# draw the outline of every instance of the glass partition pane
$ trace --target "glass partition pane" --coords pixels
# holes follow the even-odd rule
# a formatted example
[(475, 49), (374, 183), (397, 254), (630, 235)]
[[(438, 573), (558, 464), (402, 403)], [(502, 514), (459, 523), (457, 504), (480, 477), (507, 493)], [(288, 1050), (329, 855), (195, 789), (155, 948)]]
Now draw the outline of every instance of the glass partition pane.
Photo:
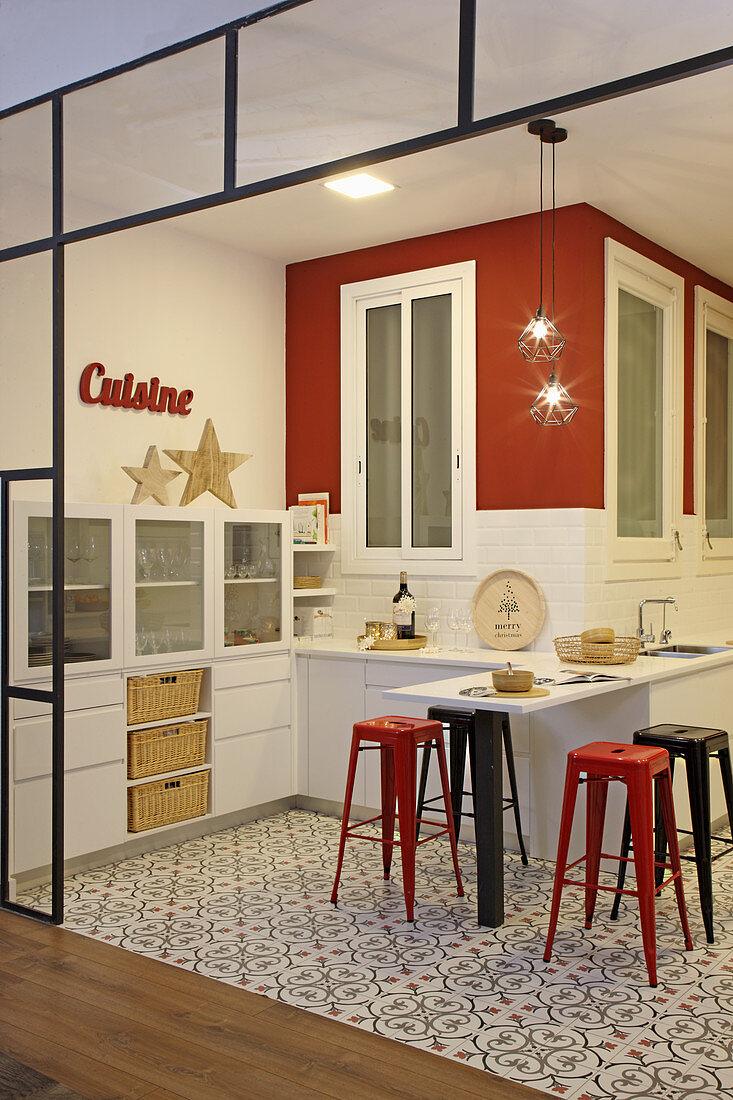
[(239, 646), (281, 641), (283, 635), (282, 608), (281, 540), (282, 536), (281, 525), (277, 523), (233, 523), (225, 523), (224, 568), (224, 642), (225, 646)]
[(43, 104), (0, 120), (0, 249), (48, 237), (52, 231), (52, 145), (50, 104)]
[(512, 4), (499, 5), (493, 0), (477, 0), (475, 118), (482, 118), (558, 96), (716, 50), (733, 36), (733, 9), (722, 10), (720, 5), (692, 5), (686, 0), (650, 0), (642, 5), (635, 0), (614, 0), (614, 4), (541, 4), (534, 0), (513, 0)]
[(223, 184), (224, 42), (217, 40), (66, 95), (64, 102), (64, 228), (70, 230), (221, 191)]
[(135, 653), (139, 656), (201, 650), (204, 644), (204, 602), (203, 583), (204, 573), (203, 522), (194, 521), (136, 520), (135, 535), (136, 565), (136, 582)]
[(618, 315), (618, 507), (617, 524), (619, 537), (658, 538), (663, 536), (663, 502), (662, 489), (663, 467), (663, 352), (663, 310), (623, 290), (619, 290)]
[(733, 388), (730, 383), (733, 370), (733, 340), (709, 329), (706, 333), (706, 457), (705, 498), (706, 510), (705, 521), (709, 535), (724, 538), (733, 538), (733, 510), (731, 498), (733, 490), (732, 464), (733, 458)]
[[(65, 523), (65, 599), (64, 604), (65, 664), (109, 660), (111, 655), (111, 522), (107, 519), (67, 519)], [(51, 664), (52, 624), (52, 521), (49, 517), (31, 516), (28, 521), (27, 542), (28, 568), (28, 668), (34, 668)]]
[(458, 0), (383, 0), (378, 5), (346, 0), (317, 0), (244, 28), (240, 31), (237, 182), (241, 184), (272, 177), (456, 125), (457, 116)]
[[(3, 397), (0, 406), (0, 469), (22, 469), (50, 466), (52, 461), (52, 257), (48, 252), (0, 263), (0, 360), (3, 378)], [(38, 490), (30, 485), (27, 490), (36, 498)]]
[(416, 547), (447, 547), (452, 543), (451, 490), (452, 482), (451, 307), (451, 294), (444, 294), (412, 300), (412, 545)]
[(366, 457), (367, 494), (366, 545), (376, 547), (395, 547), (401, 544), (401, 304), (394, 304), (366, 309), (366, 436), (367, 440)]

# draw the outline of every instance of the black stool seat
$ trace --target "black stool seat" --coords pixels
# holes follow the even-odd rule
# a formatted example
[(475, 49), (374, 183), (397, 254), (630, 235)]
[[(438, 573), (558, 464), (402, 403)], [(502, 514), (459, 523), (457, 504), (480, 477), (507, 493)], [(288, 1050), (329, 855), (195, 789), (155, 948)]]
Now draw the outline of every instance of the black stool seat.
[[(473, 793), (463, 789), (467, 748), (468, 750), (472, 789), (476, 788), (475, 761), (475, 711), (457, 709), (443, 706), (431, 706), (428, 710), (428, 719), (441, 722), (449, 731), (449, 766), (451, 803), (456, 839), (459, 839), (462, 816), (473, 817), (473, 813), (463, 812), (463, 801), (466, 796), (473, 798)], [(513, 808), (522, 864), (527, 865), (528, 861), (523, 839), (511, 733), (508, 714), (502, 714), (503, 743), (511, 794), (511, 798), (503, 798), (504, 810)], [(417, 822), (417, 834), (419, 838), (420, 825), (419, 821), (424, 805), (440, 801), (439, 797), (427, 799), (425, 797), (431, 754), (431, 743), (424, 745), (418, 795)], [(436, 806), (433, 812), (444, 812)]]
[[(677, 832), (692, 835), (694, 843), (694, 855), (680, 857), (695, 863), (697, 868), (701, 907), (707, 942), (714, 943), (713, 918), (712, 866), (714, 860), (729, 853), (733, 838), (711, 835), (709, 760), (717, 758), (720, 768), (729, 824), (733, 831), (733, 777), (731, 771), (728, 733), (723, 730), (688, 725), (660, 724), (634, 732), (633, 744), (665, 748), (670, 755), (670, 768), (673, 775), (676, 759), (682, 758), (685, 763), (692, 824), (692, 830), (677, 829)], [(666, 854), (667, 840), (659, 807), (655, 805), (655, 862), (663, 864)], [(627, 857), (631, 843), (629, 816), (627, 807), (620, 856)], [(616, 893), (610, 919), (617, 919), (621, 897), (621, 893)], [(621, 862), (616, 889), (622, 889), (627, 863)], [(713, 856), (711, 840), (719, 841), (725, 846)], [(658, 865), (656, 873), (656, 885), (660, 886), (664, 872)]]

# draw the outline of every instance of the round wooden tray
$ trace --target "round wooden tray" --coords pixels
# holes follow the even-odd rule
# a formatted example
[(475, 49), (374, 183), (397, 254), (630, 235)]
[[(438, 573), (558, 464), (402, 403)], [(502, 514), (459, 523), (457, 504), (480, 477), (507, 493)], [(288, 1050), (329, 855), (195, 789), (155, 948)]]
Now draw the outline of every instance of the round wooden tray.
[(550, 693), (547, 689), (540, 687), (534, 686), (530, 689), (523, 692), (511, 692), (493, 691), (493, 697), (512, 699), (536, 698), (548, 696)]
[[(416, 650), (424, 648), (427, 643), (427, 637), (422, 635), (415, 635), (415, 638), (390, 640), (380, 639), (375, 639), (371, 648), (372, 651), (400, 651)], [(358, 641), (362, 641), (364, 635), (358, 637)]]
[(539, 634), (545, 618), (545, 600), (542, 590), (533, 578), (520, 570), (504, 569), (491, 574), (479, 585), (474, 594), (471, 613), (474, 626), (480, 637), (494, 649), (507, 650), (517, 650), (529, 645)]

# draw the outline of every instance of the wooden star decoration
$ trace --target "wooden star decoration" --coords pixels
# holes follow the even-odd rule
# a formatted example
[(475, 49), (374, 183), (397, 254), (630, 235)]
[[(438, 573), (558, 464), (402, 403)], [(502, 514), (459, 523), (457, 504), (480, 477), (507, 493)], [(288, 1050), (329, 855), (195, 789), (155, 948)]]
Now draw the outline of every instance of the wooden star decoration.
[(132, 498), (131, 504), (142, 503), (151, 496), (156, 502), (164, 506), (169, 505), (167, 483), (181, 475), (180, 471), (166, 470), (161, 467), (157, 446), (153, 445), (148, 448), (142, 467), (133, 467), (121, 466), (122, 469), (137, 485)]
[(222, 452), (211, 418), (207, 418), (197, 451), (170, 450), (165, 448), (164, 453), (190, 475), (180, 502), (181, 507), (187, 505), (207, 491), (232, 509), (237, 507), (229, 479), (229, 475), (253, 455), (233, 452)]

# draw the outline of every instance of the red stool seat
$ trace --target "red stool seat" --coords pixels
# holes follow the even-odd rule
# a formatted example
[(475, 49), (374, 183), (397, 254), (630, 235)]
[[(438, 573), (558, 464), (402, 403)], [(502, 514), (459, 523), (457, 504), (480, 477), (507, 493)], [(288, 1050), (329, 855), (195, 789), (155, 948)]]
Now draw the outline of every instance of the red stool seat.
[[(415, 870), (415, 848), (446, 833), (449, 838), (459, 897), (464, 894), (458, 863), (442, 723), (396, 716), (387, 716), (354, 724), (349, 761), (337, 867), (331, 901), (336, 904), (346, 840), (352, 836), (382, 844), (384, 879), (389, 879), (394, 846), (401, 848), (404, 893), (408, 920), (414, 920)], [(358, 827), (348, 828), (358, 756), (361, 749), (378, 746), (381, 759), (381, 779), (382, 813), (359, 824), (362, 826), (379, 820), (382, 824), (381, 838), (358, 832)], [(436, 827), (437, 831), (416, 840), (417, 747), (428, 743), (436, 745), (447, 823), (444, 827), (440, 822), (420, 819), (421, 823)], [(395, 808), (399, 824), (399, 840), (394, 840)]]
[[(633, 845), (633, 860), (624, 860), (635, 864), (637, 890), (622, 891), (639, 899), (643, 946), (651, 986), (657, 986), (656, 959), (655, 896), (666, 884), (674, 883), (686, 949), (692, 948), (685, 904), (673, 804), (669, 754), (662, 748), (604, 742), (594, 742), (570, 752), (568, 758), (550, 920), (544, 959), (549, 962), (557, 923), (562, 890), (565, 885), (585, 888), (585, 928), (591, 928), (598, 889), (617, 893), (617, 886), (599, 885), (600, 859), (620, 859), (602, 852), (602, 840), (609, 781), (616, 780), (626, 784)], [(569, 865), (567, 858), (578, 786), (587, 783), (586, 853)], [(665, 829), (669, 838), (670, 864), (654, 864), (653, 807), (655, 781), (658, 786)], [(579, 882), (565, 877), (568, 869), (585, 862), (585, 881)], [(671, 875), (655, 887), (655, 866), (672, 871)]]

